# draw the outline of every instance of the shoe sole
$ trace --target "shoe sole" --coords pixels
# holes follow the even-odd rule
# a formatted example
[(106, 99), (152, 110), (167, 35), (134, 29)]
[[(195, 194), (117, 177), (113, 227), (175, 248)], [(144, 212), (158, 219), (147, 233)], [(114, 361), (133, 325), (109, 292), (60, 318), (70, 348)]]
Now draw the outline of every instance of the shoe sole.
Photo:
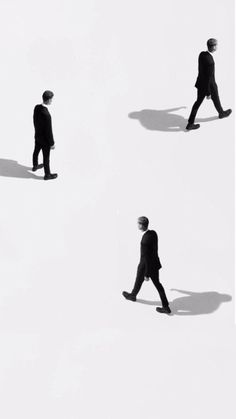
[(163, 311), (160, 311), (156, 309), (157, 312), (161, 314), (165, 314), (170, 315), (172, 314), (171, 310), (170, 312)]
[(123, 297), (127, 300), (134, 302), (137, 300), (135, 298), (135, 300), (130, 298), (126, 296), (122, 293)]
[(219, 117), (219, 119), (223, 119), (230, 116), (231, 114), (230, 112), (230, 114), (223, 116)]

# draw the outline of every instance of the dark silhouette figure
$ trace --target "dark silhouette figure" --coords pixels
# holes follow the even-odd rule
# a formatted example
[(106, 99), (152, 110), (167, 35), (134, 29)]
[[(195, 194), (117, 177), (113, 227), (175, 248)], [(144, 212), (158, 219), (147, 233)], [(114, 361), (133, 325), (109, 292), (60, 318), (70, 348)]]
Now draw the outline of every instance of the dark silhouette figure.
[[(34, 175), (31, 171), (31, 167), (28, 167), (20, 164), (16, 161), (14, 160), (4, 159), (0, 159), (0, 176), (17, 178), (32, 179), (40, 180), (44, 178), (43, 177)], [(39, 165), (39, 168), (43, 166), (44, 165)]]
[(158, 238), (156, 232), (153, 230), (148, 230), (148, 226), (149, 222), (147, 217), (139, 217), (138, 222), (138, 228), (143, 232), (143, 236), (141, 242), (140, 257), (140, 261), (138, 266), (136, 278), (135, 283), (133, 289), (131, 293), (124, 291), (123, 296), (127, 299), (132, 301), (136, 301), (136, 297), (140, 290), (144, 280), (148, 280), (151, 279), (159, 294), (162, 302), (162, 307), (157, 307), (157, 311), (168, 314), (171, 312), (169, 307), (169, 303), (166, 296), (165, 291), (162, 285), (159, 280), (159, 271), (162, 267), (159, 259), (158, 252)]
[(212, 313), (217, 310), (222, 303), (231, 301), (232, 297), (227, 294), (222, 294), (215, 291), (201, 292), (196, 292), (177, 289), (172, 289), (172, 291), (177, 291), (185, 295), (174, 300), (173, 300), (171, 305), (172, 313), (183, 316), (190, 315), (199, 315), (208, 314)]
[(191, 111), (186, 128), (188, 130), (198, 129), (201, 126), (198, 124), (194, 124), (195, 119), (197, 112), (205, 97), (212, 100), (217, 111), (220, 119), (227, 117), (232, 113), (231, 109), (224, 111), (221, 104), (218, 92), (218, 88), (215, 79), (215, 65), (214, 60), (212, 54), (216, 51), (217, 47), (217, 40), (212, 38), (207, 41), (208, 50), (200, 53), (198, 60), (198, 76), (195, 85), (197, 89), (197, 99), (194, 104)]
[(145, 109), (140, 111), (132, 112), (128, 114), (129, 118), (139, 120), (142, 126), (149, 130), (153, 130), (170, 132), (174, 132), (185, 131), (186, 119), (182, 116), (171, 112), (186, 108), (184, 107), (177, 107), (163, 110), (157, 110)]
[(47, 106), (51, 104), (52, 99), (54, 95), (51, 91), (45, 91), (43, 94), (43, 104), (36, 105), (34, 109), (33, 119), (35, 130), (35, 146), (33, 154), (33, 166), (32, 171), (36, 171), (38, 168), (38, 156), (40, 151), (42, 150), (43, 156), (43, 163), (44, 167), (45, 175), (44, 179), (47, 180), (56, 178), (58, 174), (51, 174), (50, 169), (50, 150), (55, 148), (53, 134), (52, 129), (51, 116), (48, 110)]

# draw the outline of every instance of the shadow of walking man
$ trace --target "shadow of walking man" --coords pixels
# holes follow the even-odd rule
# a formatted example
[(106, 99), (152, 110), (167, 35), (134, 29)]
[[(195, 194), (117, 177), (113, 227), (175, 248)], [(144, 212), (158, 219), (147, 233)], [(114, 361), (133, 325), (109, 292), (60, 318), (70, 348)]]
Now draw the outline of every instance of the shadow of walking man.
[(191, 315), (200, 315), (209, 314), (215, 312), (219, 308), (222, 303), (231, 301), (232, 297), (227, 294), (222, 294), (215, 291), (201, 292), (195, 292), (183, 290), (176, 289), (172, 289), (172, 291), (176, 291), (184, 294), (184, 296), (174, 299), (171, 304), (171, 309), (173, 314), (182, 316)]
[[(186, 127), (188, 121), (183, 116), (173, 113), (171, 113), (182, 109), (186, 109), (186, 107), (179, 107), (175, 108), (172, 108), (164, 110), (156, 110), (146, 109), (139, 111), (129, 113), (128, 116), (131, 119), (137, 119), (143, 127), (149, 130), (157, 131), (170, 132), (178, 132), (182, 131), (185, 132), (189, 132)], [(195, 121), (200, 122), (209, 122), (214, 121), (219, 119), (217, 115), (212, 117), (204, 118), (199, 118)]]
[(17, 161), (13, 160), (5, 159), (0, 159), (0, 176), (6, 177), (21, 178), (28, 178), (40, 180), (44, 178), (41, 176), (37, 176), (30, 172), (31, 168), (20, 164)]
[[(181, 297), (174, 299), (170, 304), (172, 315), (186, 316), (210, 314), (214, 312), (219, 308), (222, 303), (231, 301), (232, 297), (227, 294), (221, 294), (215, 291), (201, 292), (195, 292), (176, 289), (170, 289), (173, 291), (177, 291), (186, 295)], [(141, 299), (137, 299), (136, 302), (142, 304), (154, 306), (161, 306), (161, 302), (159, 301)]]
[(145, 109), (140, 111), (132, 112), (128, 114), (129, 118), (133, 119), (137, 119), (143, 127), (149, 130), (170, 132), (174, 132), (185, 131), (186, 123), (187, 125), (187, 120), (182, 116), (171, 112), (177, 111), (181, 109), (185, 109), (187, 107), (176, 107), (178, 108), (173, 108), (162, 110), (157, 110)]

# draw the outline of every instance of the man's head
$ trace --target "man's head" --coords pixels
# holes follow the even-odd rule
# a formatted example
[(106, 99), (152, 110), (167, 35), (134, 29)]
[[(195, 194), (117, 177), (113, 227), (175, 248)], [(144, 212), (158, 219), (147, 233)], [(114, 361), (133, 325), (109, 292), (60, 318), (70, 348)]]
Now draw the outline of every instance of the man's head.
[(218, 42), (217, 41), (217, 40), (213, 38), (209, 38), (211, 39), (208, 39), (207, 43), (207, 47), (209, 52), (213, 52), (216, 51)]
[(47, 90), (45, 91), (44, 92), (42, 96), (43, 100), (43, 102), (44, 104), (49, 105), (51, 104), (52, 100), (52, 99), (54, 95), (52, 91)]
[(147, 217), (143, 216), (142, 216), (140, 217), (139, 217), (137, 222), (138, 224), (138, 228), (142, 231), (146, 231), (148, 229), (149, 221)]

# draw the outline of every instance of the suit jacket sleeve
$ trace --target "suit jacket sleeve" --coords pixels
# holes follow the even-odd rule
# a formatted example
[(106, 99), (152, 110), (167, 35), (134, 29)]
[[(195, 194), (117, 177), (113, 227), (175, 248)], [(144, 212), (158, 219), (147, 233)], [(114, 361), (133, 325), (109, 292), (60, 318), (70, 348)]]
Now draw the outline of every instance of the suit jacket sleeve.
[(205, 73), (207, 82), (207, 95), (208, 97), (211, 93), (211, 83), (213, 79), (214, 75), (214, 62), (212, 57), (210, 56), (206, 56), (204, 60)]
[(154, 244), (155, 239), (156, 241), (156, 236), (152, 235), (145, 238), (144, 238), (142, 255), (143, 255), (144, 264), (145, 268), (144, 272), (144, 276), (148, 277), (150, 275), (151, 267), (151, 255), (153, 250)]
[(51, 116), (47, 110), (44, 111), (45, 129), (45, 133), (51, 147), (52, 146), (54, 145), (54, 139), (53, 135), (52, 128)]
[(144, 276), (147, 277), (149, 276), (149, 262), (148, 257), (148, 253), (146, 250), (145, 254), (144, 263), (145, 267)]

